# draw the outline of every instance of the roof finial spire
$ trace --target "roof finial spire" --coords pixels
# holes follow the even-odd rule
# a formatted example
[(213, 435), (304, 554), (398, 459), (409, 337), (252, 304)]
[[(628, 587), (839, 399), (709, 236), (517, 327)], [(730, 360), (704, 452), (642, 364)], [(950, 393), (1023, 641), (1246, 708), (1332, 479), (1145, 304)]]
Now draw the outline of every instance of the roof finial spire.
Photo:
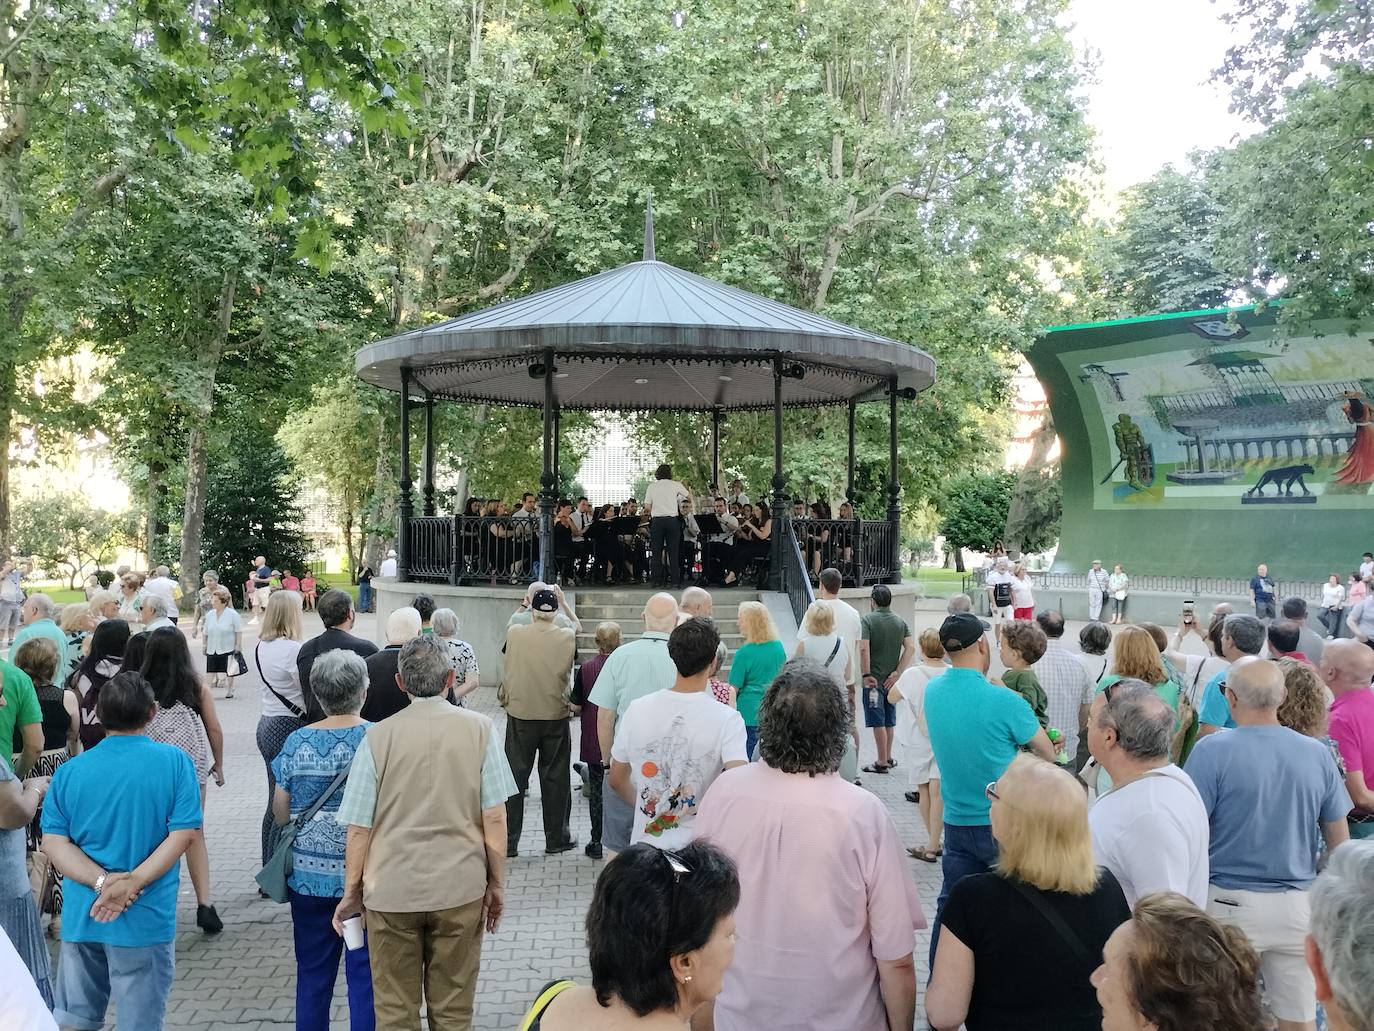
[(643, 261), (656, 261), (653, 215), (652, 206), (652, 189), (648, 191), (646, 202), (645, 231)]

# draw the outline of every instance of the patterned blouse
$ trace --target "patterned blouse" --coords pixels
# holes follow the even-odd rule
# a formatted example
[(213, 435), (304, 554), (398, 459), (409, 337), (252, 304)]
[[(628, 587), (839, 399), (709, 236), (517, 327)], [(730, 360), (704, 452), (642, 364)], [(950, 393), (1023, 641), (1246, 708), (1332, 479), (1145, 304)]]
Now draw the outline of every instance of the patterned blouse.
[[(308, 727), (296, 730), (289, 736), (272, 764), (277, 785), (289, 793), (291, 819), (298, 819), (329, 786), (340, 771), (351, 766), (355, 753), (371, 724), (364, 723), (354, 727), (335, 729)], [(326, 898), (342, 898), (344, 882), (344, 861), (347, 827), (337, 821), (337, 815), (346, 785), (346, 780), (307, 824), (299, 828), (293, 847), (293, 869), (288, 881), (289, 888), (301, 895)]]
[[(447, 639), (450, 661), (455, 671), (454, 687), (459, 688), (470, 675), (476, 676), (480, 674), (478, 663), (473, 648), (469, 643), (453, 638)], [(463, 704), (463, 698), (457, 704)]]

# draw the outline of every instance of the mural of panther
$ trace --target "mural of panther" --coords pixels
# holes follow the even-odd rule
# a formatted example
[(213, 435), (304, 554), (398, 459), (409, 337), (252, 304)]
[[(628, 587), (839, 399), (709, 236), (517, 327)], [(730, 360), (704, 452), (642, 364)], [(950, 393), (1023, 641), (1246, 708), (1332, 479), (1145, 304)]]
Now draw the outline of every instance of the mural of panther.
[(1263, 487), (1272, 484), (1276, 487), (1276, 496), (1292, 496), (1295, 482), (1304, 495), (1310, 496), (1312, 492), (1306, 487), (1303, 477), (1314, 473), (1314, 468), (1306, 463), (1267, 470), (1251, 489), (1245, 492), (1245, 496), (1264, 496)]

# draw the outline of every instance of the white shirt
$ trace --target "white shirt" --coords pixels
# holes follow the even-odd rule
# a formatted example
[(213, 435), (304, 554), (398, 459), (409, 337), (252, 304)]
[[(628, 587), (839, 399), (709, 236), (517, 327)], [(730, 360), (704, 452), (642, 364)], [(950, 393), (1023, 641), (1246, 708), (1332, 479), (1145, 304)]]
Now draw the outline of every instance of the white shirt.
[(57, 1031), (57, 1025), (42, 998), (30, 972), (3, 929), (0, 929), (0, 1031)]
[(1340, 584), (1332, 585), (1328, 582), (1322, 586), (1322, 605), (1326, 608), (1339, 608), (1345, 600), (1345, 587)]
[(675, 517), (679, 515), (680, 503), (685, 500), (690, 500), (690, 493), (682, 484), (675, 480), (653, 480), (645, 490), (643, 501), (644, 506), (650, 509), (651, 517)]
[(1072, 758), (1077, 754), (1079, 735), (1079, 708), (1083, 705), (1091, 705), (1097, 683), (1089, 674), (1085, 665), (1058, 641), (1049, 641), (1044, 655), (1031, 667), (1045, 692), (1047, 699), (1047, 718), (1051, 726), (1056, 727), (1063, 735), (1062, 749)]
[[(259, 643), (255, 650), (256, 663), (249, 668), (256, 672), (260, 665), (262, 675), (275, 691), (301, 709), (305, 708), (297, 665), (297, 655), (303, 644), (285, 637)], [(266, 717), (295, 716), (276, 696), (265, 683), (262, 688), (262, 715)]]
[(164, 627), (171, 627), (175, 626), (169, 617), (159, 616), (136, 632), (149, 633)]
[(688, 692), (661, 690), (634, 700), (620, 717), (614, 736), (611, 759), (629, 764), (635, 795), (632, 843), (647, 842), (661, 849), (677, 849), (689, 843), (694, 835), (694, 823), (700, 802), (727, 762), (747, 762), (745, 728), (739, 712), (718, 702), (708, 691)]
[(837, 685), (842, 688), (846, 685), (849, 672), (850, 661), (845, 641), (840, 635), (833, 633), (814, 637), (803, 630), (798, 632), (798, 641), (805, 643), (805, 657), (821, 664), (831, 674)]
[(933, 763), (933, 751), (929, 740), (924, 713), (924, 694), (931, 679), (944, 673), (947, 668), (942, 664), (936, 668), (922, 663), (907, 667), (893, 686), (900, 693), (902, 701), (896, 706), (896, 726), (894, 732), (894, 740), (907, 751), (909, 764), (913, 766), (920, 765), (922, 760), (929, 758)]
[(1014, 598), (1016, 581), (1010, 572), (993, 569), (985, 574), (985, 586), (991, 594), (995, 585), (1004, 583), (1012, 585), (1013, 598)]
[(168, 577), (151, 577), (143, 584), (142, 591), (146, 594), (151, 594), (165, 599), (169, 613), (177, 611), (177, 605), (174, 591), (180, 587), (176, 581)]
[[(834, 614), (835, 632), (844, 640), (849, 659), (848, 682), (858, 686), (862, 679), (860, 664), (860, 643), (862, 639), (862, 624), (860, 614), (853, 606), (841, 599), (816, 599), (830, 608)], [(807, 639), (806, 631), (798, 631), (798, 640)], [(808, 646), (808, 655), (812, 654)]]
[(727, 505), (734, 505), (743, 506), (751, 503), (749, 496), (742, 492), (741, 493), (727, 497)]
[(1117, 877), (1130, 907), (1141, 897), (1156, 891), (1176, 891), (1203, 909), (1207, 906), (1209, 869), (1209, 822), (1206, 808), (1190, 777), (1176, 765), (1169, 764), (1099, 797), (1088, 813), (1095, 855)]
[(1032, 579), (1028, 575), (1023, 578), (1012, 577), (1012, 590), (1013, 606), (1019, 608), (1032, 608), (1034, 604)]
[(1361, 580), (1367, 578), (1374, 573), (1374, 562), (1362, 561), (1359, 568)]
[(708, 535), (708, 541), (712, 543), (732, 543), (734, 533), (739, 527), (739, 520), (727, 512), (716, 517), (725, 532)]
[(241, 620), (237, 612), (231, 607), (227, 607), (221, 611), (213, 609), (206, 613), (203, 621), (205, 651), (207, 655), (232, 653), (234, 651), (235, 639), (242, 629)]
[(396, 577), (398, 566), (396, 558), (388, 557), (383, 560), (380, 565), (378, 575), (380, 577)]
[(592, 524), (594, 516), (591, 512), (583, 512), (575, 510), (571, 515), (571, 522), (580, 530), (584, 531)]

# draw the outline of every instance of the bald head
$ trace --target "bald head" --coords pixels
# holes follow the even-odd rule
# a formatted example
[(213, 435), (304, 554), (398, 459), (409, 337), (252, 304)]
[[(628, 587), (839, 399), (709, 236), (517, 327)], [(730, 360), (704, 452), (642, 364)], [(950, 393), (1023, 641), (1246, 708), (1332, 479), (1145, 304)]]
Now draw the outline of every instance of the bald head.
[(646, 631), (671, 633), (677, 625), (678, 606), (676, 601), (671, 594), (660, 592), (652, 596), (646, 604), (643, 615)]
[(1364, 644), (1352, 639), (1341, 639), (1328, 642), (1323, 650), (1320, 666), (1321, 677), (1335, 696), (1340, 696), (1356, 691), (1369, 689), (1374, 673), (1374, 651)]
[(698, 586), (692, 586), (685, 589), (681, 595), (680, 608), (682, 613), (689, 617), (711, 617), (713, 612), (713, 599), (709, 592)]
[(1237, 705), (1246, 709), (1261, 712), (1277, 709), (1285, 697), (1285, 684), (1281, 669), (1273, 662), (1252, 656), (1248, 656), (1234, 662), (1227, 672), (1226, 687), (1234, 694)]

